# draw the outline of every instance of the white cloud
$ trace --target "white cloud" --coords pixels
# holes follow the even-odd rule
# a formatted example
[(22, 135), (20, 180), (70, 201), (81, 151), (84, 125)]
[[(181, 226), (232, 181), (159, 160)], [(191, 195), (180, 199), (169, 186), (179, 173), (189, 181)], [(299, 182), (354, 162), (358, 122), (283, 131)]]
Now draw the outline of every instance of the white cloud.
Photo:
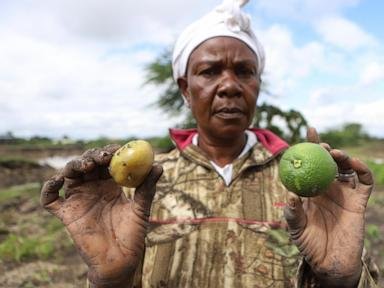
[(346, 83), (345, 85), (337, 84), (330, 85), (314, 89), (311, 93), (308, 101), (303, 106), (301, 110), (311, 125), (315, 126), (321, 131), (346, 123), (361, 123), (368, 132), (372, 135), (384, 137), (384, 131), (382, 125), (382, 117), (384, 106), (384, 100), (381, 96), (381, 91), (374, 85), (367, 86), (357, 81), (354, 83)]
[[(0, 72), (0, 101), (5, 103), (0, 112), (0, 119), (8, 119), (0, 124), (0, 133), (11, 130), (29, 136), (38, 133), (52, 136), (73, 135), (80, 137), (88, 137), (101, 134), (125, 136), (135, 134), (147, 134), (152, 133), (158, 135), (166, 133), (166, 129), (172, 122), (155, 109), (147, 107), (157, 98), (157, 93), (148, 87), (141, 87), (144, 82), (142, 67), (144, 60), (152, 59), (154, 55), (145, 51), (139, 51), (135, 53), (120, 53), (105, 54), (105, 50), (96, 45), (78, 46), (58, 46), (52, 43), (39, 41), (35, 39), (0, 31), (0, 36), (9, 45), (0, 47), (0, 61), (2, 65)], [(157, 129), (147, 129), (155, 122)], [(111, 121), (124, 124), (115, 124)]]
[(167, 44), (174, 39), (175, 31), (179, 30), (204, 13), (210, 12), (210, 8), (218, 4), (221, 0), (195, 1), (191, 0), (183, 1), (171, 0), (157, 1), (147, 0), (135, 1), (117, 0), (85, 0), (81, 1), (71, 0), (64, 1), (58, 0), (42, 0), (37, 3), (33, 1), (10, 4), (6, 23), (15, 30), (38, 38), (53, 39), (59, 43), (66, 40), (87, 41), (135, 43), (139, 41), (148, 41), (163, 44)]
[(278, 0), (259, 0), (256, 5), (257, 9), (264, 12), (273, 17), (280, 17), (298, 20), (312, 21), (322, 17), (325, 15), (336, 14), (341, 10), (346, 7), (355, 6), (361, 1), (357, 0), (338, 0), (326, 1), (326, 3), (322, 0), (288, 0), (284, 1)]
[(384, 132), (382, 128), (382, 118), (384, 103), (384, 99), (379, 99), (368, 102), (363, 99), (359, 102), (343, 101), (326, 105), (309, 107), (311, 108), (303, 111), (305, 116), (309, 121), (309, 124), (315, 127), (320, 131), (339, 126), (345, 123), (358, 123), (362, 124), (369, 134), (384, 137)]
[(384, 81), (384, 63), (380, 63), (378, 62), (375, 61), (367, 63), (361, 68), (360, 81), (361, 85), (367, 86), (375, 84), (380, 81)]
[(346, 19), (341, 17), (332, 16), (330, 17), (326, 17), (318, 21), (315, 26), (318, 33), (323, 37), (324, 41), (335, 46), (348, 51), (352, 51), (364, 47), (368, 47), (376, 44), (377, 41), (370, 35), (362, 29), (355, 23)]
[(293, 89), (300, 83), (300, 79), (303, 79), (307, 77), (316, 69), (330, 69), (324, 65), (325, 61), (325, 48), (320, 42), (309, 42), (301, 46), (297, 46), (293, 41), (292, 32), (285, 27), (280, 25), (273, 25), (264, 31), (260, 31), (260, 38), (265, 47), (266, 53), (266, 64), (265, 77), (267, 82), (271, 84), (269, 88), (277, 95), (286, 95), (287, 92)]
[[(36, 2), (24, 1), (16, 2), (12, 1), (0, 3), (4, 14), (0, 21), (0, 63), (2, 63), (0, 71), (0, 118), (7, 120), (0, 123), (0, 132), (13, 131), (22, 136), (40, 134), (59, 137), (65, 134), (77, 137), (95, 137), (99, 135), (113, 135), (121, 137), (128, 135), (164, 135), (169, 127), (173, 127), (177, 119), (168, 119), (164, 113), (148, 104), (155, 102), (159, 91), (149, 87), (142, 87), (144, 80), (143, 67), (162, 50), (154, 47), (163, 47), (172, 43), (174, 34), (199, 15), (208, 11), (220, 0), (205, 2), (166, 0), (168, 1), (139, 1), (133, 5), (131, 1), (116, 0), (108, 1), (96, 0), (76, 1), (72, 0), (64, 1), (53, 0)], [(179, 11), (190, 11), (183, 14)]]
[(301, 111), (310, 123), (321, 131), (348, 122), (357, 122), (363, 124), (367, 131), (373, 135), (384, 136), (384, 130), (380, 124), (384, 107), (384, 101), (380, 95), (379, 81), (384, 79), (383, 60), (379, 55), (380, 48), (376, 45), (374, 50), (370, 45), (361, 46), (359, 51), (346, 53), (341, 50), (337, 51), (333, 46), (319, 40), (298, 45), (295, 41), (291, 30), (284, 26), (276, 24), (259, 33), (266, 48), (267, 56), (266, 77), (270, 90), (281, 97), (269, 100), (268, 101), (285, 109), (295, 109)]

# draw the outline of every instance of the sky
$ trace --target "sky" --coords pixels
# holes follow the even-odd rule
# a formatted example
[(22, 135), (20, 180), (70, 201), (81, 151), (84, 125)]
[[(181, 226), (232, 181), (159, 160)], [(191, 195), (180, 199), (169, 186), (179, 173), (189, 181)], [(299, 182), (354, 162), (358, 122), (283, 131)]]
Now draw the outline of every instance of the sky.
[[(139, 1), (125, 0), (0, 0), (0, 135), (10, 131), (18, 137), (45, 136), (55, 138), (66, 136), (76, 139), (164, 136), (169, 128), (179, 122), (180, 118), (171, 118), (153, 105), (159, 95), (159, 88), (145, 85), (145, 67), (166, 49), (172, 46), (178, 34), (190, 23), (212, 10), (222, 0), (143, 0)], [(252, 26), (266, 51), (266, 68), (263, 77), (272, 96), (261, 94), (258, 101), (271, 103), (285, 109), (294, 109), (300, 111), (312, 126), (316, 127), (320, 132), (351, 122), (361, 123), (366, 131), (373, 136), (384, 137), (384, 22), (383, 18), (384, 1), (378, 0), (250, 0), (245, 9), (252, 19)]]

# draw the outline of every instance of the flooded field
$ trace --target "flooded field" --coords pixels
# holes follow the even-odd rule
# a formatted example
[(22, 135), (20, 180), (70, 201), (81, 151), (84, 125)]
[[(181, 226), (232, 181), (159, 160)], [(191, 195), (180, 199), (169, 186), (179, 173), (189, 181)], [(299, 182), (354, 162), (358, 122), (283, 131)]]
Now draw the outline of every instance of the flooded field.
[(66, 163), (78, 157), (78, 155), (69, 155), (67, 156), (55, 155), (53, 156), (45, 157), (37, 160), (39, 161), (36, 161), (41, 165), (45, 166), (46, 165), (51, 167), (55, 169), (59, 169), (64, 167)]

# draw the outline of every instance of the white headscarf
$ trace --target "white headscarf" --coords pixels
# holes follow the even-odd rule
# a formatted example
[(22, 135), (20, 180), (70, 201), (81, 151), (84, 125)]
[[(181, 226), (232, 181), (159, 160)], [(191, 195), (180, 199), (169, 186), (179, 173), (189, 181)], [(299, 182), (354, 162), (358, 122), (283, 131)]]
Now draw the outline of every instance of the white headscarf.
[(247, 0), (223, 0), (222, 4), (216, 7), (214, 10), (190, 25), (183, 31), (177, 40), (174, 48), (172, 60), (173, 77), (176, 82), (179, 77), (185, 76), (189, 57), (195, 48), (204, 41), (210, 38), (221, 36), (228, 36), (236, 38), (246, 43), (255, 53), (258, 61), (258, 75), (262, 73), (265, 63), (265, 57), (264, 50), (251, 28), (251, 24), (250, 17), (240, 9), (249, 1)]

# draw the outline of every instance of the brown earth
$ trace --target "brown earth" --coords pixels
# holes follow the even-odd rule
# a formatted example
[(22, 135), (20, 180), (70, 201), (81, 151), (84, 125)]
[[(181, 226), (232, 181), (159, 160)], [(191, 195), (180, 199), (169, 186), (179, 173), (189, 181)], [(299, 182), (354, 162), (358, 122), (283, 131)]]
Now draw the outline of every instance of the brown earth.
[(10, 187), (10, 186), (33, 182), (40, 182), (44, 179), (48, 179), (52, 175), (55, 173), (55, 169), (47, 165), (42, 166), (36, 163), (19, 162), (21, 163), (9, 163), (0, 165), (0, 188), (5, 187)]
[[(0, 204), (0, 243), (5, 240), (8, 235), (13, 234), (22, 236), (35, 235), (45, 235), (47, 227), (58, 226), (50, 235), (54, 238), (55, 248), (54, 256), (44, 257), (27, 257), (17, 261), (4, 259), (0, 259), (0, 287), (17, 288), (15, 287), (32, 288), (37, 287), (48, 288), (55, 287), (60, 288), (85, 287), (86, 275), (87, 270), (73, 246), (70, 239), (60, 223), (52, 216), (41, 208), (38, 199), (38, 187), (32, 195), (18, 196)], [(368, 236), (366, 245), (374, 259), (383, 272), (384, 264), (384, 224), (382, 220), (384, 216), (384, 187), (376, 187), (367, 212), (367, 223), (371, 230)], [(44, 181), (56, 171), (52, 167), (39, 165), (35, 163), (16, 163), (12, 165), (0, 165), (0, 188), (8, 187), (21, 184), (34, 182), (41, 186)], [(81, 151), (34, 151), (29, 150), (25, 151), (13, 151), (17, 156), (21, 156), (26, 159), (35, 160), (40, 158), (59, 154), (62, 155), (81, 154)], [(5, 151), (0, 149), (0, 155)], [(379, 283), (384, 287), (384, 282)], [(8, 156), (13, 153), (7, 153)]]
[(14, 288), (18, 287), (29, 288), (39, 287), (44, 288), (53, 287), (62, 288), (85, 287), (87, 269), (73, 246), (69, 237), (62, 227), (61, 223), (42, 208), (39, 202), (39, 191), (44, 181), (58, 171), (47, 165), (39, 165), (36, 161), (43, 158), (54, 156), (80, 155), (81, 151), (77, 149), (58, 150), (54, 149), (16, 149), (0, 146), (0, 156), (10, 159), (14, 158), (18, 160), (0, 163), (0, 188), (13, 187), (28, 183), (33, 183), (33, 194), (21, 195), (0, 203), (0, 243), (10, 235), (18, 235), (20, 241), (31, 235), (42, 235), (47, 234), (44, 229), (52, 223), (59, 227), (51, 236), (55, 245), (56, 250), (53, 258), (30, 256), (18, 260), (0, 259), (0, 287)]

